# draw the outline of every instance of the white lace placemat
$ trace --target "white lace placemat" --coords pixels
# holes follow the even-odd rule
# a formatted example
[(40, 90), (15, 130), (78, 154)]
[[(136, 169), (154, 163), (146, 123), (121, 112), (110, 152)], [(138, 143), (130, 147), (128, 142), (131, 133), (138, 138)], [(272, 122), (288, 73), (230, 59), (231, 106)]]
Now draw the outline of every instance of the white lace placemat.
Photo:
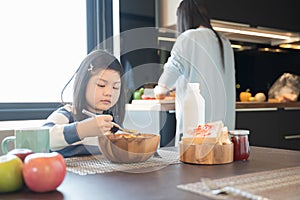
[[(266, 171), (235, 176), (219, 179), (210, 180), (204, 179), (202, 181), (198, 182), (180, 185), (176, 186), (181, 189), (209, 197), (213, 199), (235, 199), (278, 200), (286, 199), (293, 200), (298, 200), (300, 196), (300, 166), (294, 167)], [(229, 188), (229, 194), (214, 194), (212, 189), (219, 189), (225, 187)]]
[(144, 162), (125, 164), (113, 163), (108, 160), (102, 155), (89, 156), (75, 157), (67, 158), (65, 159), (67, 167), (67, 171), (82, 175), (101, 173), (112, 172), (117, 171), (121, 171), (133, 173), (139, 173), (153, 171), (162, 168), (171, 164), (176, 164), (180, 163), (179, 157), (179, 153), (174, 151), (162, 150), (157, 150), (161, 158), (152, 156), (151, 158)]

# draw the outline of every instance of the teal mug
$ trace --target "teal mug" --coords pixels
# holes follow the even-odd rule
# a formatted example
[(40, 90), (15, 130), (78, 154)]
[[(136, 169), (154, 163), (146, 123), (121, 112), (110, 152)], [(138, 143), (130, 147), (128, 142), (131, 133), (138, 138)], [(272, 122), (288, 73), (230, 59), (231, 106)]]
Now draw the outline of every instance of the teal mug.
[(7, 154), (9, 150), (8, 151), (7, 144), (10, 142), (14, 142), (14, 147), (17, 149), (22, 148), (26, 148), (31, 150), (36, 153), (46, 153), (50, 151), (50, 143), (49, 128), (46, 128), (38, 127), (36, 128), (28, 128), (18, 129), (14, 130), (14, 136), (10, 136), (6, 137), (2, 140), (1, 146), (3, 154)]

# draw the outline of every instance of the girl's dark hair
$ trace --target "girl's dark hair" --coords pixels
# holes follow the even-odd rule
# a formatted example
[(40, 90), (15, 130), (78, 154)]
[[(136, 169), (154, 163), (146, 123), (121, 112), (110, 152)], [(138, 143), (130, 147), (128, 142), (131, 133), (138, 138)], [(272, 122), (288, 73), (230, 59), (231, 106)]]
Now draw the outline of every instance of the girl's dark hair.
[(205, 0), (183, 0), (177, 9), (177, 29), (179, 33), (180, 34), (187, 30), (191, 29), (195, 29), (199, 27), (201, 25), (206, 27), (212, 30), (216, 35), (218, 39), (223, 65), (224, 68), (224, 53), (223, 44), (219, 34), (213, 29), (210, 23), (210, 18), (205, 2)]
[[(123, 68), (121, 64), (114, 56), (107, 52), (102, 50), (95, 50), (88, 54), (82, 62), (77, 70), (76, 75), (74, 82), (73, 97), (74, 119), (77, 121), (87, 118), (87, 116), (82, 113), (82, 109), (86, 109), (87, 104), (86, 99), (86, 90), (88, 82), (90, 78), (97, 69), (110, 69), (119, 72), (121, 78), (122, 78), (124, 73)], [(122, 124), (124, 119), (125, 109), (125, 98), (126, 100), (124, 89), (125, 83), (121, 80), (121, 89), (120, 96), (116, 104), (111, 108), (107, 111), (114, 116), (115, 121)]]

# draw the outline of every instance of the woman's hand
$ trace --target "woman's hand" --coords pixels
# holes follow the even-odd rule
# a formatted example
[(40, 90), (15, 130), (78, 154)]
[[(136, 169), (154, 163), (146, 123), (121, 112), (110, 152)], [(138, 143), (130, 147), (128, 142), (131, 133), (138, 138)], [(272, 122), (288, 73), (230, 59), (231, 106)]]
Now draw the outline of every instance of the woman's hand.
[(91, 117), (79, 122), (78, 121), (76, 128), (79, 136), (81, 140), (82, 139), (86, 137), (91, 137), (103, 135), (110, 130), (113, 126), (112, 122), (113, 118), (111, 115), (99, 115), (95, 117)]
[(169, 90), (165, 87), (163, 87), (159, 85), (157, 85), (154, 89), (155, 98), (157, 99), (161, 99), (160, 100), (165, 98), (166, 97)]

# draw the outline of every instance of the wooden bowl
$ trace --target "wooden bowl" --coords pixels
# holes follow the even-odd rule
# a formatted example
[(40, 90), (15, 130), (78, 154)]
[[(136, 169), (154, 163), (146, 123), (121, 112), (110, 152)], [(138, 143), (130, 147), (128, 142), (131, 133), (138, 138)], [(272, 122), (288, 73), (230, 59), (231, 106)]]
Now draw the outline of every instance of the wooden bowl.
[(148, 160), (156, 151), (158, 147), (160, 140), (160, 135), (154, 134), (148, 134), (144, 133), (138, 134), (121, 133), (119, 134), (114, 134), (104, 135), (99, 137), (99, 143), (101, 151), (106, 158), (112, 162), (119, 163), (129, 163), (142, 162)]

